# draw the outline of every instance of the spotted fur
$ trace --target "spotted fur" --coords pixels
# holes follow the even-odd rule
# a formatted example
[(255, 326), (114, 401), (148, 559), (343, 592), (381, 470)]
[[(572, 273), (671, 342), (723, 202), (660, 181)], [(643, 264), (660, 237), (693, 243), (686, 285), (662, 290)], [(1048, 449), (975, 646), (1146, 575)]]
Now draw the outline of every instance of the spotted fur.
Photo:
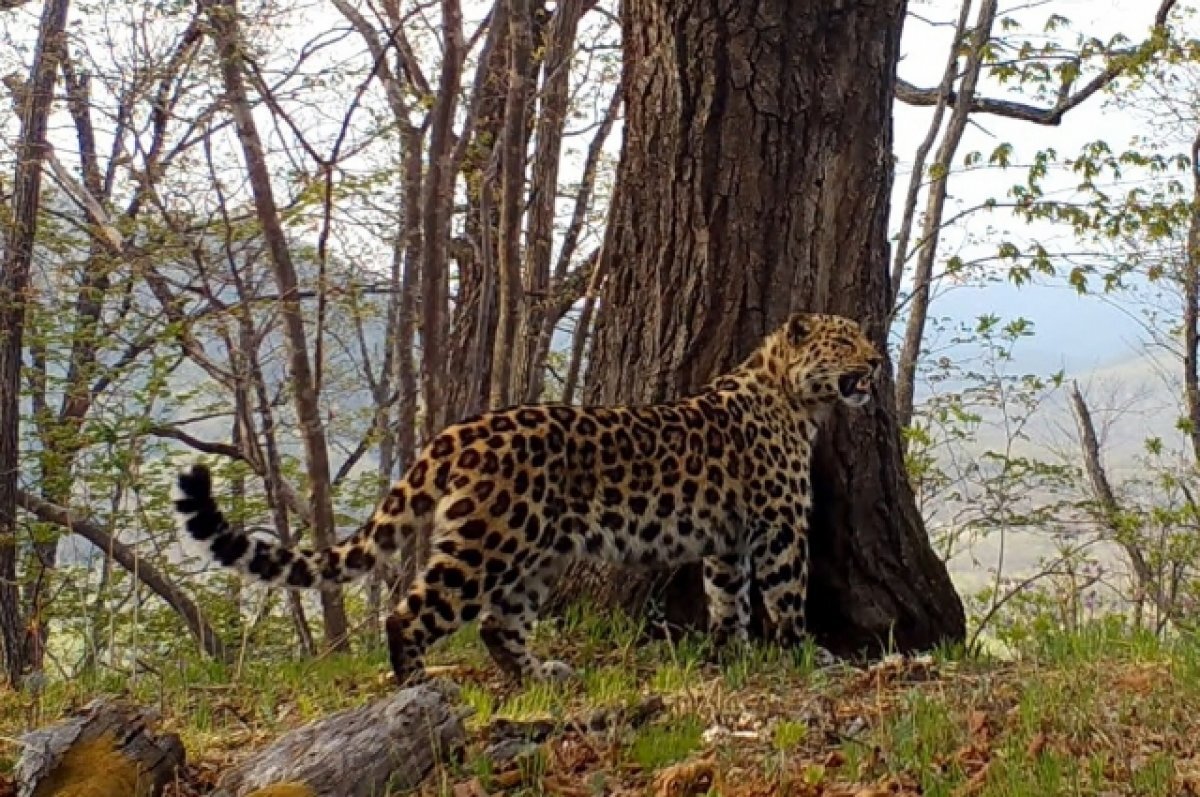
[(179, 475), (176, 507), (190, 536), (206, 544), (215, 560), (267, 582), (294, 588), (322, 588), (361, 577), (413, 535), (429, 538), (431, 556), (386, 625), (392, 668), (401, 684), (420, 671), (426, 648), (465, 622), (480, 620), (481, 636), (497, 665), (514, 679), (556, 677), (570, 672), (561, 662), (538, 662), (525, 643), (541, 604), (571, 558), (592, 557), (620, 563), (667, 567), (702, 560), (711, 631), (720, 640), (744, 637), (749, 618), (748, 585), (756, 577), (777, 641), (788, 646), (801, 641), (808, 579), (807, 531), (813, 496), (809, 465), (819, 423), (838, 400), (855, 408), (868, 403), (882, 357), (855, 322), (837, 315), (795, 314), (740, 366), (688, 399), (662, 405), (583, 408), (563, 405), (527, 405), (491, 412), (452, 425), (432, 440), (356, 534), (328, 550), (291, 549), (243, 534), (227, 523), (213, 497), (210, 473), (200, 464)]

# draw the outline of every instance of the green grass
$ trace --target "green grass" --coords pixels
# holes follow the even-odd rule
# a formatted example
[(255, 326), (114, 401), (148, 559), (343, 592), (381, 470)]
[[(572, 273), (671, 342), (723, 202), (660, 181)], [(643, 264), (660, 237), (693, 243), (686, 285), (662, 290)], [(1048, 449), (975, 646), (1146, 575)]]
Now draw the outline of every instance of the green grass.
[(682, 760), (699, 748), (703, 731), (703, 724), (699, 717), (692, 715), (675, 716), (669, 723), (649, 725), (637, 733), (628, 750), (629, 758), (644, 770), (653, 771)]
[[(502, 681), (472, 626), (464, 629), (431, 650), (430, 665), (454, 665), (462, 703), (472, 711), (466, 725), (475, 742), (462, 765), (448, 766), (423, 794), (452, 793), (455, 783), (475, 778), (509, 795), (555, 793), (543, 784), (547, 778), (568, 778), (582, 789), (639, 787), (670, 766), (708, 755), (726, 772), (737, 771), (724, 796), (790, 794), (799, 788), (856, 791), (887, 786), (935, 797), (1042, 797), (1110, 794), (1161, 797), (1183, 793), (1182, 777), (1200, 756), (1200, 639), (1183, 635), (1162, 639), (1109, 620), (1072, 631), (1040, 632), (1016, 649), (1014, 661), (999, 661), (950, 647), (934, 651), (935, 675), (909, 678), (892, 663), (870, 672), (844, 668), (814, 671), (814, 647), (785, 651), (761, 643), (725, 651), (715, 663), (704, 635), (691, 635), (675, 642), (643, 640), (639, 625), (626, 617), (575, 609), (559, 625), (538, 628), (533, 645), (538, 656), (562, 658), (580, 670), (581, 680), (565, 684), (531, 683), (519, 688)], [(166, 726), (182, 735), (191, 761), (226, 761), (300, 724), (387, 693), (385, 653), (378, 651), (314, 658), (247, 656), (240, 666), (225, 666), (197, 658), (153, 662), (135, 680), (109, 670), (94, 670), (70, 682), (51, 682), (38, 696), (0, 694), (0, 739), (14, 739), (28, 726), (50, 722), (99, 693), (118, 694), (162, 709)], [(560, 749), (552, 742), (508, 774), (481, 756), (483, 733), (493, 719), (564, 721), (613, 707), (633, 707), (649, 695), (662, 695), (667, 709), (648, 723)], [(15, 747), (0, 745), (0, 774), (11, 769)], [(705, 729), (726, 729), (709, 739)]]
[(808, 738), (809, 729), (807, 723), (783, 719), (778, 722), (773, 731), (773, 745), (781, 753), (785, 754), (796, 748)]

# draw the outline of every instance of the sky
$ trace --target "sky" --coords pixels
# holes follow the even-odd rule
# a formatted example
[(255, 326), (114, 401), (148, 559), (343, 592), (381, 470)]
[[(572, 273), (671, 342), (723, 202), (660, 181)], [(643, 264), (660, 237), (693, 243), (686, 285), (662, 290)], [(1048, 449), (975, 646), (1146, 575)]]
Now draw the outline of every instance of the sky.
[[(1145, 337), (1136, 317), (1117, 303), (1079, 295), (1059, 279), (1038, 285), (1019, 288), (1009, 284), (940, 289), (932, 309), (933, 315), (970, 319), (986, 313), (1025, 317), (1034, 321), (1038, 336), (1017, 351), (1021, 365), (1037, 372), (1064, 368), (1073, 373), (1084, 373), (1142, 357)], [(976, 117), (964, 136), (958, 159), (973, 150), (988, 153), (1003, 141), (1014, 145), (1014, 163), (1026, 162), (1039, 148), (1054, 147), (1063, 156), (1076, 152), (1089, 141), (1104, 137), (1117, 151), (1127, 146), (1135, 135), (1154, 134), (1147, 121), (1105, 106), (1104, 96), (1098, 95), (1067, 114), (1061, 126), (1049, 127), (989, 115)], [(1077, 32), (1104, 40), (1118, 32), (1137, 42), (1146, 37), (1158, 0), (1053, 0), (1041, 4), (1019, 1), (1000, 4), (1000, 17), (1011, 8), (1033, 6), (1013, 15), (1033, 31), (1053, 12), (1071, 19), (1071, 29), (1058, 34), (1068, 44)], [(957, 0), (912, 0), (904, 34), (899, 76), (918, 86), (936, 86), (942, 70), (952, 25), (932, 26), (916, 16), (940, 23), (953, 22), (958, 6)], [(1030, 229), (1009, 219), (1005, 210), (973, 215), (962, 229), (950, 230), (943, 238), (943, 253), (959, 253), (966, 261), (993, 248), (1003, 228), (1017, 229), (1022, 237), (1030, 237)], [(974, 204), (992, 195), (1002, 199), (1008, 186), (1023, 179), (1022, 169), (983, 171), (951, 178), (949, 211)], [(926, 132), (931, 111), (897, 104), (893, 120), (898, 159), (897, 196), (902, 196), (914, 152)], [(980, 92), (983, 96), (1004, 97), (1004, 88), (984, 79)], [(899, 201), (893, 205), (893, 229), (899, 214)], [(978, 244), (967, 239), (969, 235), (983, 240)]]
[[(1020, 366), (1039, 372), (1064, 368), (1073, 373), (1083, 373), (1139, 358), (1143, 355), (1144, 335), (1135, 317), (1112, 302), (1080, 297), (1058, 280), (1020, 288), (1000, 282), (981, 287), (939, 285), (932, 314), (966, 321), (988, 312), (1006, 316), (1021, 315), (1033, 321), (1038, 335), (1017, 351)], [(1119, 150), (1136, 135), (1152, 133), (1147, 122), (1106, 106), (1100, 94), (1068, 114), (1062, 126), (1048, 127), (991, 116), (977, 116), (968, 128), (959, 152), (959, 160), (974, 149), (986, 153), (1003, 141), (1014, 145), (1014, 162), (1023, 163), (1039, 149), (1053, 147), (1066, 156), (1093, 138), (1103, 137)], [(1051, 13), (1067, 17), (1072, 24), (1057, 35), (1069, 44), (1077, 33), (1104, 39), (1120, 31), (1134, 41), (1144, 38), (1159, 0), (1001, 0), (1000, 17), (1011, 14), (1035, 33)], [(898, 74), (918, 86), (935, 86), (944, 67), (952, 26), (960, 0), (910, 0)], [(942, 254), (957, 253), (965, 259), (992, 252), (1007, 228), (1025, 239), (1046, 234), (1011, 219), (1005, 210), (975, 214), (942, 235)], [(914, 151), (925, 134), (931, 112), (897, 103), (894, 116), (895, 150), (898, 162), (892, 220), (894, 230)], [(948, 215), (991, 197), (1003, 198), (1008, 186), (1023, 179), (1022, 168), (983, 170), (951, 178)], [(981, 94), (1004, 97), (1004, 88), (984, 78)], [(329, 15), (331, 24), (345, 24), (332, 8), (312, 8), (317, 16)], [(606, 148), (614, 154), (620, 151), (619, 133), (611, 137)], [(1063, 240), (1061, 230), (1048, 235)], [(569, 212), (566, 200), (560, 209)]]
[[(1086, 385), (1100, 379), (1136, 386), (1160, 380), (1160, 372), (1148, 364), (1143, 331), (1136, 319), (1114, 302), (1079, 296), (1060, 280), (1019, 288), (1002, 282), (980, 287), (939, 287), (932, 313), (964, 321), (990, 313), (1006, 317), (1023, 316), (1032, 320), (1039, 334), (1017, 350), (1014, 369), (1043, 373), (1063, 369)], [(1052, 146), (1065, 155), (1076, 152), (1086, 142), (1102, 136), (1120, 150), (1138, 135), (1154, 135), (1146, 120), (1112, 110), (1100, 95), (1069, 113), (1061, 127), (1047, 127), (990, 116), (976, 117), (965, 135), (958, 160), (973, 150), (988, 152), (1004, 141), (1013, 144), (1015, 163), (1027, 161), (1037, 150)], [(1001, 0), (1002, 15), (1016, 6), (1026, 8), (1017, 16), (1035, 31), (1051, 12), (1070, 18), (1074, 25), (1060, 35), (1069, 43), (1077, 32), (1104, 39), (1120, 31), (1134, 41), (1144, 38), (1159, 0)], [(944, 67), (951, 28), (922, 21), (946, 22), (956, 16), (959, 0), (910, 0), (899, 75), (916, 86), (935, 86)], [(943, 235), (943, 253), (955, 252), (966, 260), (992, 251), (1007, 227), (1026, 239), (1033, 233), (1002, 211), (976, 215)], [(1005, 172), (984, 170), (951, 178), (949, 214), (992, 197), (1002, 198), (1008, 186), (1024, 178), (1021, 168)], [(913, 152), (926, 132), (931, 111), (897, 104), (894, 115), (895, 151), (898, 161), (896, 196), (903, 196)], [(1168, 412), (1159, 412), (1128, 431), (1124, 444), (1129, 452), (1138, 450), (1142, 434), (1156, 422), (1169, 429), (1174, 417)], [(985, 571), (967, 562), (956, 568), (956, 575), (978, 576)], [(980, 91), (987, 96), (1003, 96), (1003, 87), (985, 80)], [(1045, 551), (1028, 544), (1019, 552), (1026, 562)], [(1156, 398), (1161, 408), (1174, 397), (1161, 389)], [(608, 151), (619, 152), (619, 135), (610, 138)], [(898, 203), (893, 208), (893, 226), (899, 215)], [(974, 552), (987, 560), (987, 551)]]

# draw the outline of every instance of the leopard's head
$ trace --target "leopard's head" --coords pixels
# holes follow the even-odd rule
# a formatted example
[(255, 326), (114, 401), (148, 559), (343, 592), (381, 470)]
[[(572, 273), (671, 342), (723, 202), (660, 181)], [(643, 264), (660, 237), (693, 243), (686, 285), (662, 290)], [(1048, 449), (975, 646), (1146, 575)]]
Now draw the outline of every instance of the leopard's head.
[(775, 333), (771, 352), (774, 357), (781, 359), (784, 389), (793, 399), (805, 404), (831, 404), (838, 400), (851, 407), (861, 407), (869, 402), (883, 361), (881, 354), (855, 321), (839, 315), (807, 313), (796, 313)]

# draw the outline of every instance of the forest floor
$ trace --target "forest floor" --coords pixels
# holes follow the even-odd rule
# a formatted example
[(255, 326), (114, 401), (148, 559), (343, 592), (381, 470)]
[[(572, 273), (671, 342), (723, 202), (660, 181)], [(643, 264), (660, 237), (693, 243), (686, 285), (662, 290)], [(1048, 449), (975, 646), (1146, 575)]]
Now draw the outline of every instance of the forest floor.
[[(723, 795), (727, 797), (883, 797), (887, 795), (936, 795), (944, 797), (1053, 797), (1057, 795), (1200, 796), (1200, 640), (1169, 642), (1102, 623), (1074, 633), (1057, 632), (1036, 638), (1011, 662), (939, 653), (919, 658), (892, 657), (869, 667), (814, 668), (811, 653), (752, 648), (720, 665), (707, 661), (702, 640), (646, 642), (631, 623), (579, 613), (537, 635), (536, 649), (582, 669), (582, 683), (515, 688), (502, 682), (471, 628), (437, 647), (430, 663), (461, 687), (461, 699), (475, 710), (467, 721), (471, 741), (462, 762), (441, 768), (418, 790), (421, 797), (485, 797), (489, 795)], [(0, 693), (0, 796), (17, 752), (14, 739), (26, 728), (51, 721), (100, 692), (120, 693), (161, 709), (165, 728), (182, 734), (190, 759), (184, 779), (168, 791), (180, 797), (206, 794), (224, 768), (292, 728), (389, 691), (382, 653), (287, 661), (247, 658), (239, 670), (193, 662), (134, 684), (84, 678), (51, 686), (35, 698)], [(488, 734), (504, 720), (542, 723), (550, 736), (502, 764), (487, 754)], [(609, 717), (609, 727), (583, 731), (572, 723)]]

